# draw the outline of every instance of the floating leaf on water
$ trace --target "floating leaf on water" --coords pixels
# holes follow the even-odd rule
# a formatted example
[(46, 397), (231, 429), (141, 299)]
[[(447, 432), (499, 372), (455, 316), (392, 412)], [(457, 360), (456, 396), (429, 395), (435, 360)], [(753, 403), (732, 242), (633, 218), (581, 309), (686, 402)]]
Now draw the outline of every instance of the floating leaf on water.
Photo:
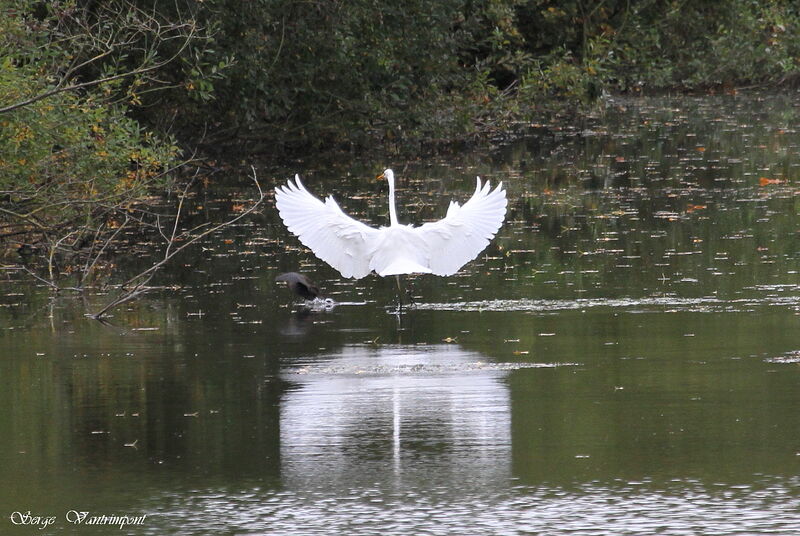
[(699, 210), (703, 210), (707, 208), (707, 205), (702, 204), (689, 204), (687, 207), (686, 212), (689, 213)]

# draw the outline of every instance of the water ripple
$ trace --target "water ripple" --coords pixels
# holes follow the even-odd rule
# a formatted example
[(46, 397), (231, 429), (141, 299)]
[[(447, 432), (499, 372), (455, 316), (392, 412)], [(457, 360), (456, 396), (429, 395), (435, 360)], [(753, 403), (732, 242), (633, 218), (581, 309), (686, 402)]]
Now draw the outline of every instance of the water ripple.
[(310, 490), (302, 492), (253, 490), (232, 494), (209, 492), (174, 496), (160, 502), (160, 511), (153, 514), (150, 534), (160, 534), (166, 528), (180, 526), (182, 534), (209, 534), (218, 530), (230, 533), (259, 535), (388, 534), (398, 535), (451, 534), (482, 536), (488, 534), (520, 535), (527, 534), (553, 534), (583, 536), (658, 534), (672, 536), (772, 534), (794, 536), (800, 532), (798, 489), (800, 479), (793, 477), (750, 486), (721, 485), (717, 487), (684, 481), (662, 488), (649, 483), (610, 485), (594, 482), (572, 489), (521, 486), (500, 492), (496, 490), (464, 494), (448, 487), (423, 490), (388, 490), (379, 488), (343, 489), (335, 496)]
[(282, 370), (283, 374), (291, 376), (324, 375), (328, 376), (349, 375), (381, 376), (445, 374), (450, 373), (508, 371), (526, 368), (551, 368), (563, 366), (574, 366), (578, 363), (517, 361), (511, 362), (496, 362), (477, 352), (463, 349), (457, 344), (426, 344), (413, 346), (403, 345), (347, 345), (337, 353), (316, 356), (303, 360), (299, 360)]
[(775, 357), (767, 358), (763, 361), (770, 363), (789, 364), (796, 364), (800, 363), (800, 349), (795, 351), (788, 352), (781, 356)]
[(424, 363), (389, 365), (380, 364), (352, 366), (345, 365), (339, 366), (313, 366), (299, 367), (285, 370), (283, 374), (292, 375), (347, 375), (351, 374), (360, 375), (398, 375), (454, 373), (480, 371), (507, 371), (528, 368), (550, 368), (564, 366), (577, 366), (577, 363), (512, 362), (497, 362), (470, 361), (466, 362)]
[(757, 298), (723, 299), (715, 297), (682, 298), (670, 296), (659, 296), (635, 298), (587, 299), (563, 300), (529, 299), (469, 301), (446, 303), (419, 303), (414, 305), (415, 309), (443, 311), (513, 312), (523, 312), (546, 313), (570, 310), (583, 310), (601, 308), (622, 309), (632, 313), (643, 312), (748, 312), (760, 307), (780, 306), (800, 310), (800, 296), (779, 296), (771, 295)]

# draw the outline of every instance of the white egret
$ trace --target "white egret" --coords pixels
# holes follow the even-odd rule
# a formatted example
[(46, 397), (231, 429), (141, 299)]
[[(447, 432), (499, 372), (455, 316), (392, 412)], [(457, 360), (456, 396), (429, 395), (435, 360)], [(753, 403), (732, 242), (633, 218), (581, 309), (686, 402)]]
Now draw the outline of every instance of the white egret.
[(483, 251), (502, 225), (506, 213), (507, 199), (501, 183), (493, 190), (478, 177), (476, 191), (463, 206), (451, 201), (445, 217), (439, 221), (426, 223), (418, 227), (398, 223), (395, 205), (394, 173), (388, 168), (379, 178), (385, 178), (389, 185), (389, 211), (390, 223), (388, 227), (373, 228), (346, 215), (331, 195), (323, 202), (308, 192), (297, 175), (284, 186), (276, 188), (276, 204), (280, 215), (287, 228), (318, 257), (340, 272), (343, 277), (361, 278), (373, 271), (382, 276), (418, 273), (429, 273), (442, 276), (452, 275)]

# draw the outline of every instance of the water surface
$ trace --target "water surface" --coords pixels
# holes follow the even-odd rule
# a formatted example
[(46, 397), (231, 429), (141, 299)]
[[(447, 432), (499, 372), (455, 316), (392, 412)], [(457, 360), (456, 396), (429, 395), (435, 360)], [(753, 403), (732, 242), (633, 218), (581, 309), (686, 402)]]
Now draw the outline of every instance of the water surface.
[[(285, 232), (271, 204), (259, 216), (211, 237), (158, 277), (167, 288), (117, 309), (108, 326), (83, 317), (110, 299), (105, 291), (58, 295), (16, 279), (4, 282), (0, 299), (0, 425), (2, 533), (109, 533), (109, 527), (72, 526), (63, 519), (70, 509), (108, 515), (147, 515), (145, 522), (122, 531), (133, 534), (721, 534), (799, 534), (800, 530), (800, 245), (798, 241), (798, 100), (758, 95), (614, 101), (585, 122), (557, 121), (535, 126), (526, 139), (454, 158), (411, 163), (339, 162), (331, 166), (269, 171), (269, 187), (300, 170), (310, 191), (335, 195), (345, 210), (377, 226), (387, 220), (384, 190), (370, 178), (388, 164), (399, 174), (400, 221), (424, 222), (442, 216), (450, 198), (467, 199), (477, 175), (506, 184), (510, 199), (508, 221), (487, 251), (453, 278), (415, 277), (409, 281), (417, 305), (398, 312), (392, 279), (343, 280)], [(318, 311), (305, 311), (273, 278), (289, 269), (309, 273), (340, 306)], [(252, 195), (245, 177), (195, 198), (194, 218), (217, 218)], [(12, 525), (14, 511), (58, 518), (47, 530)], [(136, 251), (119, 262), (133, 270), (157, 258), (159, 252)]]

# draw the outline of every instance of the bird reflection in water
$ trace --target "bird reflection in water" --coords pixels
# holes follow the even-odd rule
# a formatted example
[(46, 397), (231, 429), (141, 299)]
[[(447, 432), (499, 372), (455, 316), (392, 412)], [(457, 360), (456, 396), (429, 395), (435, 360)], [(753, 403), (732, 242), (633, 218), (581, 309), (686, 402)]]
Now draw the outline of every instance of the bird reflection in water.
[(282, 399), (280, 426), (282, 481), (289, 488), (301, 488), (313, 484), (314, 489), (347, 490), (354, 487), (393, 488), (397, 486), (420, 486), (433, 489), (456, 480), (468, 488), (473, 485), (480, 488), (509, 481), (511, 465), (511, 424), (510, 395), (505, 379), (513, 365), (493, 362), (490, 356), (462, 348), (458, 344), (412, 345), (363, 345), (347, 345), (333, 352), (318, 352), (288, 364), (280, 375), (296, 387)]
[(288, 318), (285, 324), (279, 330), (282, 335), (288, 337), (305, 337), (314, 325), (314, 313), (310, 308), (305, 307), (293, 312)]

